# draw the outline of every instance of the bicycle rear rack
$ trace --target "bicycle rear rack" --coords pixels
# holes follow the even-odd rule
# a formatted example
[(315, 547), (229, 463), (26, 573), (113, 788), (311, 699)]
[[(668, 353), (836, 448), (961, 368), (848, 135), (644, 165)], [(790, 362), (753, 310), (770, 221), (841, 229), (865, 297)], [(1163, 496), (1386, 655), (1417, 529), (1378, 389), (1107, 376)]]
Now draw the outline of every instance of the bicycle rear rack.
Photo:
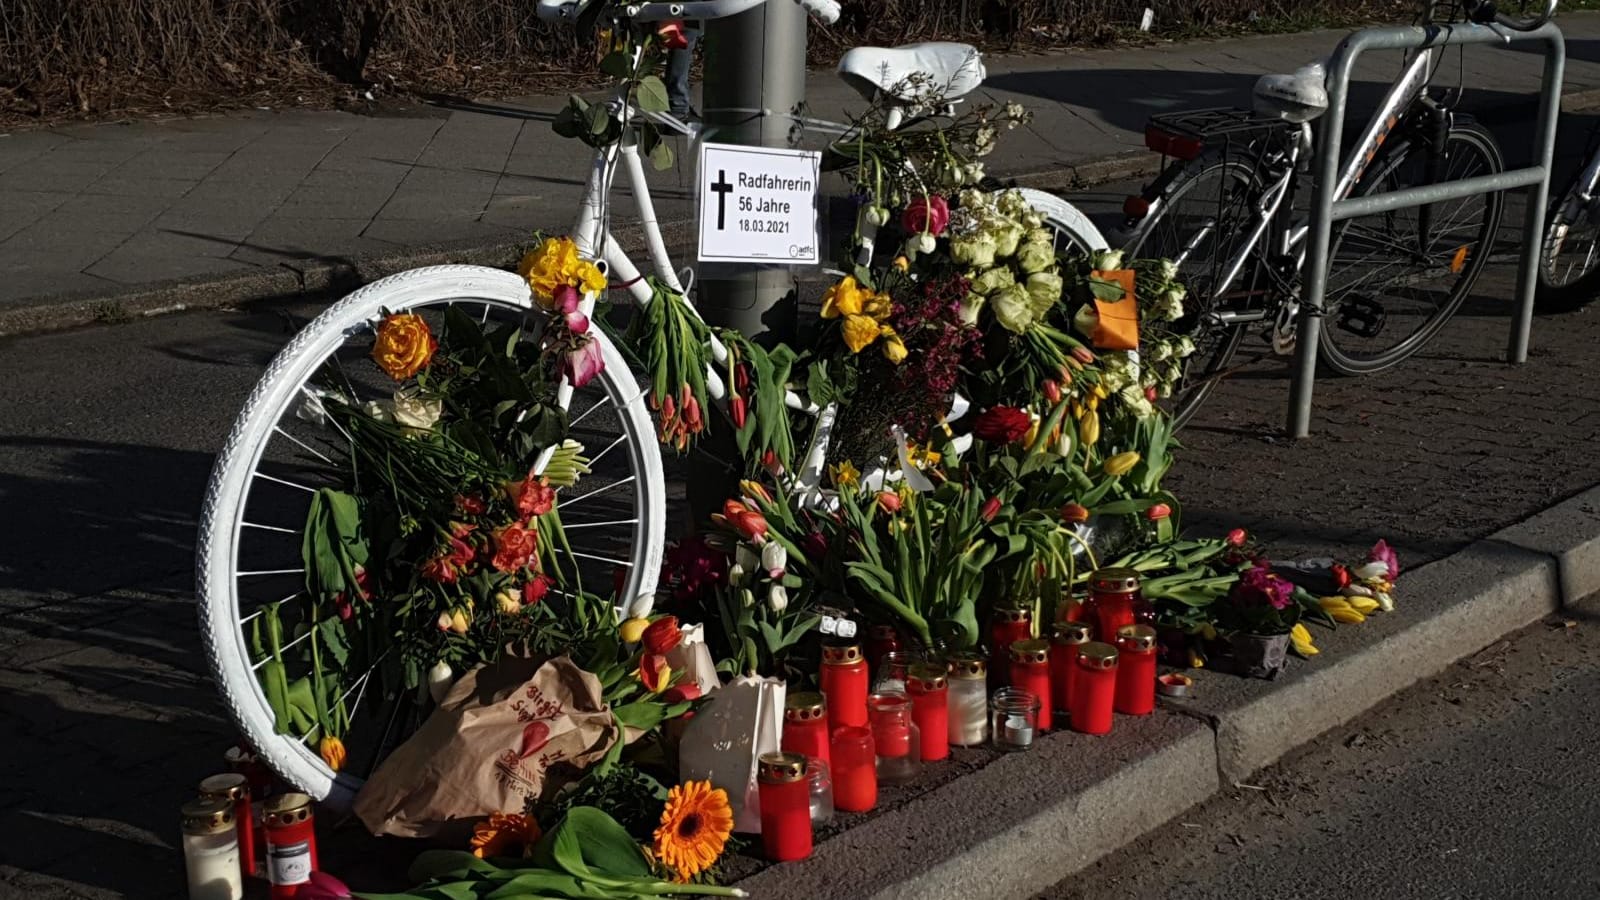
[(1205, 146), (1215, 143), (1218, 139), (1251, 143), (1268, 138), (1282, 138), (1293, 134), (1297, 126), (1275, 117), (1263, 116), (1231, 106), (1155, 114), (1149, 117), (1144, 139), (1148, 148), (1165, 155), (1187, 160), (1198, 157)]
[[(1526, 362), (1533, 310), (1534, 290), (1542, 242), (1549, 178), (1566, 52), (1562, 35), (1556, 26), (1548, 23), (1530, 32), (1516, 32), (1497, 25), (1465, 24), (1371, 28), (1355, 32), (1342, 41), (1329, 61), (1326, 85), (1329, 103), (1318, 140), (1309, 228), (1310, 245), (1305, 272), (1305, 295), (1301, 306), (1287, 430), (1294, 439), (1307, 437), (1329, 270), (1331, 229), (1335, 221), (1518, 188), (1528, 189), (1518, 277), (1518, 311), (1511, 328), (1507, 360), (1515, 365)], [(1508, 42), (1516, 40), (1542, 40), (1546, 47), (1533, 154), (1535, 164), (1523, 169), (1340, 200), (1334, 200), (1350, 76), (1359, 55), (1366, 50), (1418, 50), (1440, 46)]]

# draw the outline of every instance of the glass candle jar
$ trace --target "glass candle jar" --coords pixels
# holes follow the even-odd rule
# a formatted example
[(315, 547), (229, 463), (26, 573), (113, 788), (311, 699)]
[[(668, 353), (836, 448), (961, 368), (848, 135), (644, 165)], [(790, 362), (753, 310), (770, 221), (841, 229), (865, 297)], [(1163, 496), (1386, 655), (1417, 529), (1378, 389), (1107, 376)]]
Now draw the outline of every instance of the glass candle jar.
[(923, 659), (921, 653), (904, 650), (894, 650), (886, 653), (881, 657), (874, 671), (874, 677), (871, 688), (871, 693), (905, 693), (909, 669)]
[(1103, 734), (1111, 731), (1117, 675), (1118, 650), (1114, 646), (1100, 642), (1089, 642), (1079, 646), (1076, 664), (1078, 668), (1074, 683), (1070, 717), (1072, 730), (1088, 734)]
[(271, 900), (293, 900), (300, 886), (309, 881), (311, 872), (319, 868), (311, 798), (300, 793), (284, 793), (270, 798), (263, 807), (267, 874), (271, 887)]
[(229, 800), (218, 798), (202, 798), (188, 802), (181, 808), (184, 856), (190, 900), (241, 900), (244, 891), (238, 836), (234, 818), (234, 804)]
[(920, 771), (920, 746), (918, 730), (912, 717), (912, 701), (907, 694), (900, 692), (873, 693), (869, 698), (869, 714), (876, 748), (878, 780), (880, 784), (904, 783), (913, 780)]
[(1114, 707), (1116, 712), (1129, 715), (1147, 715), (1153, 712), (1155, 705), (1157, 650), (1155, 629), (1147, 625), (1125, 625), (1118, 633), (1118, 658)]
[(824, 645), (822, 649), (822, 663), (819, 675), (820, 688), (826, 699), (826, 712), (830, 731), (847, 726), (867, 726), (868, 720), (866, 700), (868, 693), (868, 669), (859, 646), (853, 643)]
[(948, 740), (953, 746), (968, 747), (981, 746), (988, 740), (989, 732), (987, 676), (987, 662), (982, 655), (971, 652), (955, 652), (947, 657), (949, 677), (948, 688)]
[(809, 784), (806, 777), (807, 758), (796, 754), (773, 752), (759, 756), (757, 773), (762, 841), (767, 858), (776, 862), (804, 859), (812, 853), (813, 839)]
[(255, 876), (257, 870), (255, 850), (252, 800), (248, 777), (239, 773), (227, 773), (207, 777), (199, 784), (199, 796), (203, 799), (223, 799), (232, 805), (234, 825), (237, 833), (242, 874), (247, 877)]
[(1078, 648), (1090, 640), (1090, 628), (1087, 623), (1074, 621), (1055, 622), (1050, 655), (1051, 693), (1052, 706), (1056, 716), (1064, 722), (1069, 715), (1073, 684), (1077, 668), (1076, 663)]
[(1049, 644), (1045, 639), (1030, 639), (1012, 642), (1010, 649), (1010, 683), (1012, 687), (1025, 691), (1035, 697), (1040, 705), (1036, 723), (1037, 729), (1042, 733), (1052, 728), (1052, 708), (1049, 657)]
[(786, 697), (781, 745), (781, 750), (819, 759), (826, 765), (831, 765), (825, 696), (817, 692), (797, 692)]
[(995, 680), (995, 687), (1003, 686), (1009, 674), (1009, 648), (1012, 642), (1032, 638), (1032, 612), (1027, 608), (997, 607), (992, 612), (990, 631), (990, 677)]
[(813, 825), (823, 824), (832, 820), (835, 809), (833, 795), (831, 774), (828, 764), (817, 758), (807, 756), (806, 777), (809, 788), (809, 801), (810, 815)]
[(920, 740), (920, 759), (925, 762), (946, 759), (949, 755), (949, 723), (947, 670), (943, 667), (924, 663), (912, 666), (908, 672), (907, 690), (912, 702), (912, 715)]
[(1118, 630), (1123, 626), (1137, 623), (1136, 615), (1145, 605), (1142, 600), (1138, 571), (1128, 568), (1103, 568), (1092, 573), (1089, 580), (1090, 593), (1084, 609), (1085, 618), (1095, 628), (1095, 641), (1114, 645)]
[(1040, 699), (1028, 691), (1010, 686), (996, 692), (991, 704), (993, 744), (998, 750), (1009, 751), (1025, 750), (1031, 747), (1040, 730), (1038, 723), (1042, 708)]
[(851, 812), (867, 812), (876, 805), (877, 795), (876, 752), (874, 736), (870, 728), (863, 726), (845, 726), (833, 732), (831, 752), (833, 763), (831, 768), (834, 791), (834, 804), (836, 809)]
[(884, 655), (901, 649), (898, 632), (892, 625), (879, 624), (871, 626), (869, 630), (866, 651), (867, 659), (870, 666), (875, 672)]

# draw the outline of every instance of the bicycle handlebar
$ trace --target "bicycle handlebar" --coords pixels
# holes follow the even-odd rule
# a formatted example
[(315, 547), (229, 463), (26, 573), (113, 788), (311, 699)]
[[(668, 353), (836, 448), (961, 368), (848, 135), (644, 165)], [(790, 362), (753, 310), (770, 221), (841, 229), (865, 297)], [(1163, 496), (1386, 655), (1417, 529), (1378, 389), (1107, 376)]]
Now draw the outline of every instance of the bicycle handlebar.
[[(767, 0), (688, 0), (688, 2), (643, 2), (622, 4), (618, 7), (624, 17), (641, 22), (650, 22), (680, 19), (699, 20), (722, 18), (735, 15), (754, 8)], [(536, 13), (542, 19), (562, 21), (575, 21), (586, 4), (583, 0), (537, 0)], [(825, 24), (832, 24), (838, 20), (841, 8), (836, 0), (795, 0), (810, 13)], [(604, 2), (604, 0), (589, 0), (589, 2)]]

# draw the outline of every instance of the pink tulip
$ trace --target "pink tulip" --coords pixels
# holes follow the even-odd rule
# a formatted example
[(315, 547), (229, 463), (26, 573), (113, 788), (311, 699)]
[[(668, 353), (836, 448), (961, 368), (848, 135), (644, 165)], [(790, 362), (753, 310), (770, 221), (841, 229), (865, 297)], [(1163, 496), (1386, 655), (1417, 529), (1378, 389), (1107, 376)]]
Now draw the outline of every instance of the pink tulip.
[(592, 338), (584, 340), (582, 344), (566, 354), (563, 363), (563, 373), (575, 388), (582, 388), (603, 371), (605, 366), (599, 343)]
[(567, 328), (572, 333), (576, 335), (581, 335), (586, 334), (589, 328), (589, 319), (580, 312), (575, 310), (570, 312), (565, 313), (563, 317)]
[(1393, 582), (1400, 573), (1400, 568), (1397, 555), (1384, 539), (1380, 539), (1370, 550), (1368, 556), (1368, 562), (1380, 562), (1386, 565), (1387, 571), (1387, 581)]
[(347, 900), (353, 896), (349, 888), (339, 879), (325, 872), (312, 871), (308, 882), (301, 885), (295, 893), (296, 900)]

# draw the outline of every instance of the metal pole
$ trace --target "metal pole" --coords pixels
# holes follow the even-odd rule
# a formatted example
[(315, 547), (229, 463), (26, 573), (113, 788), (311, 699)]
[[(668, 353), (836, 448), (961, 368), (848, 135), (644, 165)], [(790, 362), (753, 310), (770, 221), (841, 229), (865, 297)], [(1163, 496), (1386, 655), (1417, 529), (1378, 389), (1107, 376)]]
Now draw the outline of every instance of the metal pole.
[[(804, 102), (807, 14), (797, 1), (774, 0), (735, 16), (706, 22), (703, 110), (706, 138), (716, 142), (778, 147), (788, 146), (791, 129)], [(793, 339), (796, 325), (796, 279), (790, 268), (772, 267), (745, 271), (701, 270), (695, 305), (710, 324), (735, 329), (764, 347)], [(691, 516), (700, 523), (734, 493), (734, 483), (741, 474), (727, 465), (738, 460), (731, 427), (720, 415), (712, 422), (713, 430), (692, 461), (688, 484)]]
[(1526, 363), (1529, 345), (1538, 267), (1542, 253), (1548, 193), (1565, 60), (1564, 36), (1554, 24), (1546, 24), (1540, 31), (1548, 45), (1536, 131), (1535, 165), (1543, 169), (1544, 177), (1541, 182), (1529, 188), (1522, 239), (1523, 243), (1518, 274), (1518, 308), (1509, 341), (1508, 361), (1514, 364)]
[(1296, 334), (1296, 352), (1287, 430), (1292, 438), (1308, 437), (1312, 396), (1317, 364), (1327, 282), (1334, 195), (1338, 180), (1337, 172), (1345, 113), (1349, 75), (1359, 51), (1347, 37), (1334, 52), (1326, 82), (1329, 105), (1324, 115), (1316, 156), (1316, 177), (1310, 211), (1309, 248), (1305, 266), (1305, 294), (1302, 300)]

